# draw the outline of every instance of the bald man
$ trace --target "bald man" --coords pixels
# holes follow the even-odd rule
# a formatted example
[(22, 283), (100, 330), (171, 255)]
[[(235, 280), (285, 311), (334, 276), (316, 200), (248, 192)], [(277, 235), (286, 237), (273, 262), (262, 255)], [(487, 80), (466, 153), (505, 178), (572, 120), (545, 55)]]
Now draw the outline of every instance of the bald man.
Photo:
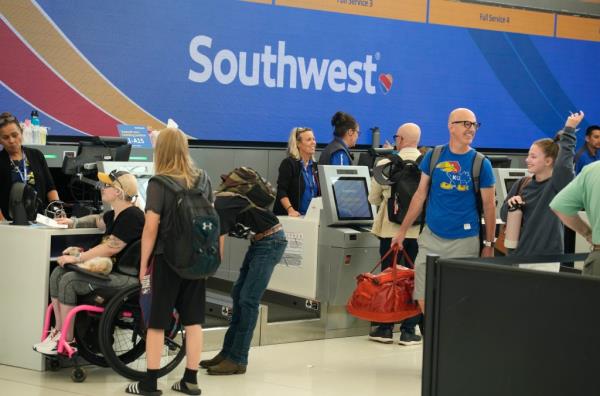
[[(479, 256), (479, 231), (481, 224), (477, 207), (477, 199), (472, 180), (472, 167), (476, 152), (471, 146), (479, 126), (475, 115), (470, 109), (458, 108), (451, 112), (448, 119), (449, 143), (443, 146), (440, 156), (431, 175), (430, 173), (431, 151), (426, 154), (420, 165), (422, 174), (419, 186), (412, 200), (404, 220), (392, 241), (392, 245), (397, 245), (402, 249), (408, 231), (423, 209), (423, 205), (427, 199), (426, 224), (418, 240), (419, 250), (415, 263), (415, 287), (412, 298), (418, 300), (423, 312), (425, 307), (425, 263), (427, 254), (437, 254), (444, 258)], [(485, 223), (485, 234), (484, 247), (481, 254), (484, 258), (493, 256), (493, 247), (495, 240), (495, 180), (490, 161), (484, 158), (480, 175), (480, 187)]]
[[(391, 187), (387, 185), (382, 185), (372, 178), (369, 196), (369, 202), (374, 205), (378, 204), (379, 208), (371, 231), (380, 239), (380, 254), (382, 258), (381, 267), (382, 271), (391, 266), (394, 258), (390, 255), (383, 259), (384, 255), (389, 251), (393, 237), (399, 229), (400, 225), (389, 220), (388, 213), (388, 201), (391, 196)], [(416, 161), (421, 155), (417, 147), (420, 140), (421, 131), (419, 125), (412, 123), (405, 123), (399, 127), (394, 137), (396, 153), (404, 160)], [(415, 329), (422, 315), (407, 319), (401, 323), (399, 345), (413, 345), (422, 343), (422, 337), (417, 335)], [(369, 334), (369, 340), (385, 343), (393, 343), (393, 329), (394, 323), (371, 323), (375, 327)], [(409, 229), (403, 242), (403, 247), (414, 264), (418, 252), (417, 238), (419, 234), (419, 224)], [(377, 167), (391, 161), (386, 157), (378, 162)], [(402, 262), (403, 255), (398, 254), (398, 263)]]

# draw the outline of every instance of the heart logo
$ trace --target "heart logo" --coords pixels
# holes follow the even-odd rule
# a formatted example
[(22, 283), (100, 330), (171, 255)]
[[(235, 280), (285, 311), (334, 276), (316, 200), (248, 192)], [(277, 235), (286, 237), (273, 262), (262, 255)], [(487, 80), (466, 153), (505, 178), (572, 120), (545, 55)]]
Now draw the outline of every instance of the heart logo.
[(393, 82), (393, 76), (390, 74), (382, 74), (384, 73), (380, 74), (378, 78), (379, 82), (379, 85), (383, 93), (386, 94), (390, 92)]

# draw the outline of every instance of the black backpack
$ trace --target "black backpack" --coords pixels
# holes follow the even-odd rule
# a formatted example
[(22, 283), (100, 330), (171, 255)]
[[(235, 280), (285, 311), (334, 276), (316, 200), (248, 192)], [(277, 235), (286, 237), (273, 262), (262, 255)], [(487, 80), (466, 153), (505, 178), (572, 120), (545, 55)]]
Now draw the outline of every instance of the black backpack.
[(204, 184), (201, 180), (207, 175), (201, 174), (198, 185), (191, 189), (186, 189), (170, 177), (158, 175), (152, 178), (158, 181), (175, 194), (175, 204), (168, 219), (164, 219), (167, 225), (166, 238), (163, 245), (165, 257), (170, 266), (181, 278), (194, 280), (207, 278), (215, 273), (220, 263), (220, 251), (219, 246), (220, 226), (218, 214), (201, 189)]
[[(386, 157), (390, 162), (385, 164), (376, 166), (373, 172), (373, 176), (377, 182), (383, 185), (389, 185), (391, 188), (391, 195), (387, 202), (388, 221), (398, 224), (401, 224), (405, 217), (412, 198), (416, 191), (419, 185), (421, 177), (421, 172), (419, 165), (423, 157), (422, 155), (415, 160), (405, 160), (397, 155), (391, 155)], [(425, 220), (421, 214), (412, 225), (420, 224)]]

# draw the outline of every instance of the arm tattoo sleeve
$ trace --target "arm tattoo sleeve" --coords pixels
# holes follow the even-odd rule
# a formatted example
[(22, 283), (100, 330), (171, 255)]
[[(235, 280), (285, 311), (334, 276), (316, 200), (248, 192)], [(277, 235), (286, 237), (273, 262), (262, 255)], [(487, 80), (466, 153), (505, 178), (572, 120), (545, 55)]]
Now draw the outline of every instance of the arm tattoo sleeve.
[(125, 242), (124, 242), (118, 238), (112, 235), (110, 235), (107, 239), (105, 243), (111, 248), (114, 249), (121, 250), (126, 246)]
[(99, 215), (89, 215), (77, 219), (77, 224), (76, 222), (75, 228), (96, 228), (97, 226), (97, 221), (99, 217)]

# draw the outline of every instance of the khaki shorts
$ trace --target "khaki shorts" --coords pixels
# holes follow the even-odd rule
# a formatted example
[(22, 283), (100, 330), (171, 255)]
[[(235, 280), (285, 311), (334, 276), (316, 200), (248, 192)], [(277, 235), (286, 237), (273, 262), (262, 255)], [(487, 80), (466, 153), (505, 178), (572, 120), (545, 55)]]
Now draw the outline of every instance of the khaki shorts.
[(456, 239), (446, 239), (435, 235), (426, 225), (418, 239), (419, 249), (418, 254), (415, 260), (415, 287), (413, 293), (413, 299), (418, 300), (424, 300), (425, 292), (426, 268), (426, 258), (428, 254), (436, 254), (443, 258), (479, 257), (479, 236)]
[(592, 251), (588, 256), (584, 262), (583, 270), (583, 274), (586, 275), (596, 276), (600, 276), (600, 251)]

